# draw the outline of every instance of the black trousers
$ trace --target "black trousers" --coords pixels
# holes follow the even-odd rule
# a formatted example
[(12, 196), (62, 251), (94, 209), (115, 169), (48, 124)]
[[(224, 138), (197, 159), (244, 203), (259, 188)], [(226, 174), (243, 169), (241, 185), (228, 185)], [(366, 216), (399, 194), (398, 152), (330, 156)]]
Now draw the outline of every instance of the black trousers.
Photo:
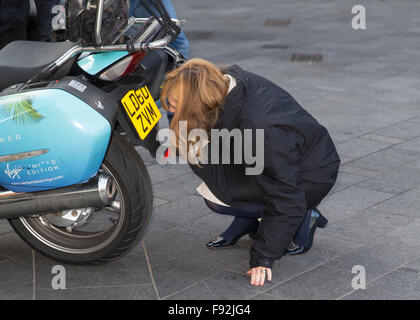
[[(206, 199), (203, 199), (209, 208), (218, 213), (222, 214), (231, 215), (236, 217), (249, 218), (261, 218), (263, 210), (265, 205), (261, 203), (251, 202), (249, 204), (241, 206), (230, 207), (217, 204), (210, 201)], [(309, 181), (305, 181), (304, 186), (305, 184), (306, 195), (307, 209), (311, 210), (316, 208), (329, 192), (332, 189), (333, 185), (327, 184), (323, 185), (310, 183)]]
[(209, 208), (217, 213), (221, 214), (230, 215), (235, 217), (231, 225), (220, 235), (226, 239), (230, 239), (247, 232), (253, 232), (257, 230), (259, 224), (258, 220), (262, 215), (264, 205), (259, 203), (251, 203), (245, 206), (231, 207), (220, 205), (212, 202), (206, 199), (203, 199)]
[[(227, 239), (234, 237), (245, 232), (256, 231), (259, 224), (257, 219), (262, 217), (262, 215), (265, 205), (261, 203), (256, 203), (252, 202), (246, 205), (231, 207), (220, 205), (205, 199), (204, 200), (207, 206), (216, 213), (234, 216), (235, 218), (231, 224), (221, 235), (223, 237)], [(324, 184), (317, 182), (311, 182), (310, 177), (301, 181), (305, 188), (305, 194), (307, 206), (306, 216), (302, 217), (302, 221), (300, 226), (295, 235), (299, 235), (299, 239), (295, 239), (295, 242), (300, 243), (304, 243), (306, 239), (302, 239), (302, 234), (308, 234), (305, 230), (309, 228), (305, 222), (309, 223), (311, 211), (316, 208), (325, 197), (329, 193), (333, 186), (332, 184)], [(337, 173), (334, 180), (335, 182)]]

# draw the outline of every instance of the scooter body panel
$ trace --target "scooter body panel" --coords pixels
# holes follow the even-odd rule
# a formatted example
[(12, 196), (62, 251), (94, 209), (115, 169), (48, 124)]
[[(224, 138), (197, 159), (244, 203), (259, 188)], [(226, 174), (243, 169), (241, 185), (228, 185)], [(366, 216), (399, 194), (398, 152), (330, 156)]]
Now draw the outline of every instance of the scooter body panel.
[(79, 97), (62, 89), (51, 86), (46, 88), (13, 94), (0, 97), (0, 185), (14, 192), (32, 192), (58, 188), (83, 182), (96, 174), (105, 156), (111, 136), (112, 126), (108, 119)]

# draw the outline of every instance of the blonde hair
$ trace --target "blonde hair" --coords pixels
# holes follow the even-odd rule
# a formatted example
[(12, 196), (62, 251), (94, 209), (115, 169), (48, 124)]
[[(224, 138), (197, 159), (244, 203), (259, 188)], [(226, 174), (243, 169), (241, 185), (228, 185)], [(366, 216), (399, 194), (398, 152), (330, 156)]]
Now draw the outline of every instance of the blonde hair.
[(174, 70), (167, 75), (162, 88), (161, 97), (162, 107), (169, 111), (169, 107), (166, 103), (168, 96), (176, 97), (177, 101), (177, 109), (173, 118), (170, 128), (175, 133), (176, 139), (174, 144), (177, 149), (180, 149), (179, 132), (179, 121), (187, 121), (187, 137), (191, 130), (196, 129), (202, 129), (209, 133), (216, 123), (218, 118), (220, 107), (227, 94), (229, 86), (227, 81), (219, 67), (206, 60), (196, 58), (190, 60), (180, 67)]

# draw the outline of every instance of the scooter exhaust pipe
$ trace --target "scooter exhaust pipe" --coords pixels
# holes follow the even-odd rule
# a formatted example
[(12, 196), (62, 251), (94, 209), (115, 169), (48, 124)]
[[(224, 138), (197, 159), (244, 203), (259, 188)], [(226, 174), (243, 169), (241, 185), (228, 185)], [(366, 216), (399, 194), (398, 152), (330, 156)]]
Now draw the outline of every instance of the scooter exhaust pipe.
[(71, 186), (63, 188), (45, 191), (30, 193), (26, 193), (0, 192), (0, 219), (5, 219), (44, 214), (60, 211), (74, 209), (91, 207), (102, 208), (112, 203), (116, 194), (116, 184), (107, 176), (102, 173), (99, 177), (95, 177), (85, 184)]

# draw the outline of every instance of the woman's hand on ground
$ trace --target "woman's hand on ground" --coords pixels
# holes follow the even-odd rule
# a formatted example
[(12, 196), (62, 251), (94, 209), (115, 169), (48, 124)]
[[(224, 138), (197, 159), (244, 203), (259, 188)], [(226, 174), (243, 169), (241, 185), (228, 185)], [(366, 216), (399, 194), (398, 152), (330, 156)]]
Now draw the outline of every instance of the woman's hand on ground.
[[(263, 267), (259, 266), (259, 267), (252, 268), (246, 272), (249, 275), (251, 275), (251, 285), (260, 286), (264, 285), (265, 281), (271, 281), (272, 279), (272, 272), (270, 268)], [(264, 273), (263, 269), (264, 270), (266, 271)]]

